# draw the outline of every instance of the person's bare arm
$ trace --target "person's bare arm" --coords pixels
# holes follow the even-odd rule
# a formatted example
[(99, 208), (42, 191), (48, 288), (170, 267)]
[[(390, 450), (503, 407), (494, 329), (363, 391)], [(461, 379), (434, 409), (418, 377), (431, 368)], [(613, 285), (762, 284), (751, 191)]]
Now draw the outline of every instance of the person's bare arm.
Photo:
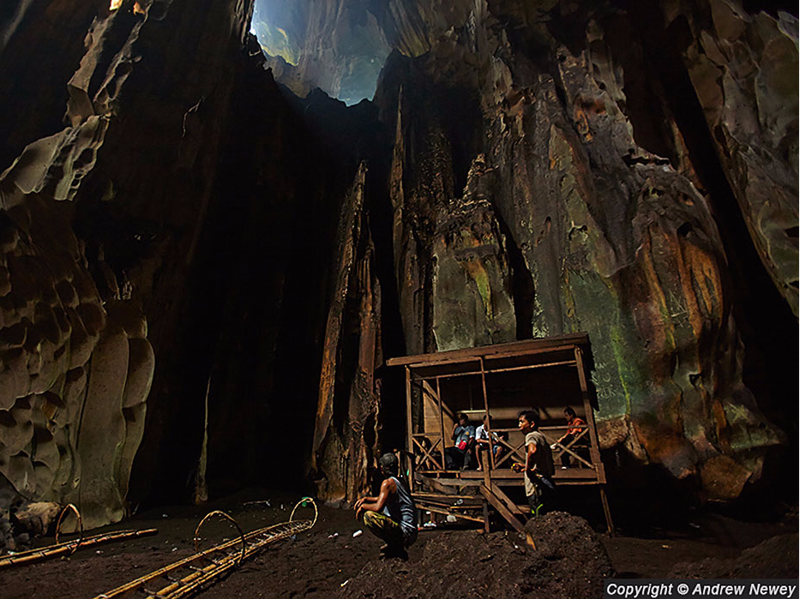
[(363, 503), (368, 502), (373, 502), (377, 501), (377, 497), (366, 496), (357, 500), (354, 506), (354, 508), (356, 511), (360, 508)]
[(534, 472), (536, 468), (535, 463), (531, 468), (532, 459), (536, 451), (536, 443), (532, 443), (527, 445), (527, 451), (526, 455), (525, 464), (514, 463), (511, 465), (511, 469), (518, 473), (520, 472), (527, 471)]
[[(371, 511), (380, 512), (385, 507), (390, 495), (397, 492), (396, 484), (393, 479), (390, 478), (383, 481), (378, 497), (373, 501), (362, 501), (359, 506), (357, 501), (356, 518), (359, 519), (363, 511)], [(364, 498), (368, 500), (373, 498)]]
[(530, 472), (534, 472), (536, 469), (536, 465), (534, 461), (534, 456), (537, 450), (537, 446), (536, 443), (531, 443), (527, 445), (526, 465), (525, 466), (526, 471)]

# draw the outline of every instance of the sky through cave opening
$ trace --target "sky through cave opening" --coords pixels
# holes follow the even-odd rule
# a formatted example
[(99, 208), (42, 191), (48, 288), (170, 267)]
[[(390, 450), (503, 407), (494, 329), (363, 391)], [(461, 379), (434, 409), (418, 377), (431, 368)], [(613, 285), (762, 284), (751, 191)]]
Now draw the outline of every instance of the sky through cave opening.
[(303, 97), (315, 86), (349, 105), (373, 98), (382, 66), (391, 49), (383, 30), (367, 2), (360, 1), (340, 3), (331, 3), (321, 10), (308, 0), (255, 0), (250, 32), (256, 36), (276, 79)]

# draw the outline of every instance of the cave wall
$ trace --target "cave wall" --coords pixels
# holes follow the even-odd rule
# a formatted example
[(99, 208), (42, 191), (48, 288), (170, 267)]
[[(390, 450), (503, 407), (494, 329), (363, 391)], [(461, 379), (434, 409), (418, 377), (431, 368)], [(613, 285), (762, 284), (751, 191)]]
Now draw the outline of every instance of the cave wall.
[[(0, 269), (0, 478), (26, 498), (78, 503), (88, 528), (117, 520), (141, 503), (205, 498), (249, 485), (301, 484), (309, 471), (324, 499), (350, 500), (368, 488), (376, 452), (400, 446), (404, 419), (401, 383), (383, 365), (385, 357), (474, 346), (586, 330), (591, 335), (600, 442), (696, 483), (705, 498), (732, 499), (761, 474), (766, 451), (784, 438), (767, 417), (787, 410), (779, 396), (796, 397), (796, 360), (785, 350), (783, 369), (771, 364), (770, 336), (796, 340), (797, 204), (797, 23), (790, 14), (747, 13), (733, 2), (540, 2), (471, 0), (292, 3), (283, 54), (298, 65), (278, 68), (247, 34), (252, 6), (244, 0), (123, 2), (121, 9), (70, 0), (20, 0), (0, 11), (0, 79), (19, 92), (3, 96), (0, 192), (3, 263)], [(349, 108), (312, 88), (321, 84), (332, 93), (354, 70), (360, 50), (341, 45), (356, 27), (388, 54), (373, 102)], [(271, 63), (275, 77), (308, 97), (295, 98), (263, 69)], [(46, 76), (29, 64), (48, 64)]]
[[(9, 93), (5, 125), (16, 123), (15, 134), (30, 143), (1, 177), (7, 269), (3, 330), (7, 340), (3, 357), (3, 475), (28, 500), (74, 501), (89, 528), (121, 519), (131, 506), (126, 502), (134, 457), (147, 430), (136, 477), (139, 498), (153, 492), (186, 494), (187, 476), (196, 467), (205, 428), (203, 406), (209, 366), (201, 362), (186, 368), (184, 343), (201, 324), (188, 306), (199, 302), (188, 294), (198, 255), (208, 256), (203, 234), (210, 209), (224, 199), (214, 184), (231, 92), (246, 60), (244, 45), (250, 10), (248, 2), (210, 2), (204, 7), (161, 1), (141, 3), (125, 2), (118, 11), (96, 6), (88, 24), (85, 3), (54, 2), (41, 7), (34, 3), (8, 34), (0, 63), (16, 70), (3, 74), (14, 80), (20, 96)], [(36, 58), (58, 62), (57, 82), (44, 82), (53, 96), (24, 91), (42, 83), (38, 69), (26, 69), (18, 54), (26, 42)], [(64, 52), (63, 40), (81, 39), (82, 56)], [(50, 136), (34, 140), (63, 117), (68, 126)], [(15, 152), (18, 137), (6, 137), (6, 156)], [(29, 108), (19, 103), (23, 93), (33, 99)], [(63, 29), (52, 32), (61, 13), (72, 16), (58, 23)], [(49, 16), (44, 21), (31, 11), (38, 8)]]
[[(678, 479), (691, 480), (704, 499), (732, 499), (761, 476), (765, 454), (787, 438), (765, 415), (743, 377), (748, 357), (739, 330), (759, 310), (770, 309), (773, 299), (752, 303), (752, 295), (782, 294), (791, 314), (797, 267), (796, 142), (796, 20), (788, 14), (751, 16), (727, 1), (684, 7), (676, 3), (531, 3), (498, 1), (461, 3), (444, 35), (430, 36), (422, 54), (392, 52), (383, 70), (374, 99), (393, 147), (385, 187), (391, 207), (393, 265), (406, 354), (413, 354), (587, 330), (591, 338), (601, 447), (622, 448), (638, 462), (658, 464)], [(744, 289), (734, 276), (753, 274), (753, 265), (729, 264), (728, 252), (738, 261), (751, 245), (774, 283), (773, 289)], [(705, 130), (698, 131), (665, 89), (676, 84), (675, 70), (690, 83)], [(720, 205), (735, 197), (749, 233), (732, 232), (729, 220), (719, 217)], [(770, 369), (789, 397), (796, 395), (796, 368), (782, 372), (779, 364)], [(725, 77), (705, 77), (705, 46), (715, 45), (715, 67)], [(708, 181), (715, 169), (724, 174), (728, 196)], [(790, 353), (796, 318), (782, 315)], [(318, 426), (337, 397), (321, 397)], [(328, 494), (333, 499), (356, 497), (357, 485)], [(650, 38), (671, 43), (658, 61)], [(750, 347), (750, 371), (764, 348)], [(774, 406), (774, 387), (758, 399)], [(698, 152), (701, 147), (716, 148), (716, 156)], [(650, 66), (672, 58), (669, 69)], [(764, 57), (776, 56), (776, 63), (764, 65)], [(747, 185), (761, 177), (757, 191)], [(792, 415), (785, 427), (792, 434)]]
[[(312, 440), (329, 289), (330, 249), (334, 244), (341, 204), (372, 139), (376, 113), (368, 105), (354, 111), (320, 93), (301, 100), (281, 91), (267, 71), (254, 39), (246, 34), (251, 7), (249, 2), (210, 2), (206, 9), (176, 2), (124, 2), (118, 11), (102, 5), (88, 18), (70, 20), (51, 44), (41, 38), (54, 32), (32, 17), (17, 24), (0, 59), (18, 58), (22, 42), (35, 41), (36, 54), (59, 65), (52, 98), (7, 105), (19, 125), (13, 132), (29, 144), (17, 151), (13, 135), (4, 147), (9, 167), (2, 177), (4, 236), (8, 239), (2, 375), (5, 379), (0, 438), (4, 481), (26, 499), (77, 503), (87, 527), (103, 525), (152, 502), (203, 500), (253, 484), (302, 485)], [(37, 84), (36, 75), (19, 67), (14, 74), (22, 90)], [(82, 39), (79, 52), (63, 53), (63, 37)], [(76, 11), (55, 1), (43, 11)]]
[(367, 177), (367, 164), (362, 163), (344, 202), (337, 226), (333, 271), (336, 275), (326, 324), (318, 405), (313, 443), (312, 470), (317, 475), (319, 494), (334, 500), (369, 493), (370, 472), (374, 465), (374, 451), (377, 443), (381, 404), (380, 387), (375, 372), (382, 362), (381, 331), (381, 291), (376, 272), (375, 251), (365, 208)]
[(87, 527), (122, 519), (133, 459), (143, 434), (145, 403), (150, 387), (154, 362), (153, 349), (146, 338), (147, 324), (138, 306), (118, 297), (103, 302), (63, 210), (53, 209), (47, 196), (34, 192), (26, 194), (4, 179), (0, 193), (4, 208), (2, 221), (4, 290), (2, 301), (2, 350), (0, 448), (0, 473), (23, 496), (41, 501), (74, 502), (83, 505)]
[(798, 99), (797, 52), (797, 21), (787, 13), (781, 13), (775, 18), (763, 12), (751, 16), (736, 3), (716, 0), (699, 12), (696, 7), (682, 7), (681, 11), (665, 12), (665, 19), (676, 32), (685, 29), (682, 33), (691, 40), (683, 51), (685, 65), (708, 125), (721, 164), (754, 244), (770, 277), (795, 314), (798, 310), (797, 180)]

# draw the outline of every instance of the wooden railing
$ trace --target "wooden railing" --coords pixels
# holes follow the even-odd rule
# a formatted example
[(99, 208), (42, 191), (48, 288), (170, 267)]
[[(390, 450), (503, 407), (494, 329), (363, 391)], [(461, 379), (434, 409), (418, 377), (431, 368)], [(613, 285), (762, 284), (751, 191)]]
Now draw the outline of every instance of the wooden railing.
[[(573, 426), (564, 425), (542, 427), (538, 429), (545, 437), (552, 450), (555, 463), (566, 453), (582, 467), (597, 470), (596, 466), (577, 451), (584, 448), (588, 451), (590, 442), (588, 424)], [(440, 432), (413, 433), (415, 467), (420, 473), (429, 472), (447, 472), (444, 454), (445, 443)], [(517, 428), (499, 428), (491, 430), (497, 437), (491, 441), (492, 445), (500, 445), (503, 449), (502, 455), (496, 459), (492, 451), (490, 462), (492, 469), (509, 468), (513, 462), (526, 463), (526, 452), (524, 439), (520, 442), (510, 442), (507, 434), (519, 432)], [(564, 444), (557, 441), (566, 431), (580, 429), (580, 432)]]

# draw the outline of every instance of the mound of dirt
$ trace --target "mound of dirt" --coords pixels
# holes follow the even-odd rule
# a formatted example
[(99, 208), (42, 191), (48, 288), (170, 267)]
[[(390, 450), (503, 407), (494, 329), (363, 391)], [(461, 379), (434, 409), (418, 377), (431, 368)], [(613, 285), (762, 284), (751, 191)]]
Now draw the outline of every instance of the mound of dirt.
[(711, 557), (696, 563), (677, 563), (666, 578), (704, 579), (765, 578), (796, 578), (798, 574), (798, 534), (786, 534), (767, 539), (754, 547), (744, 550), (738, 557), (725, 559)]
[(612, 568), (604, 547), (584, 519), (561, 512), (556, 512), (528, 522), (527, 529), (538, 546), (532, 551), (516, 534), (499, 532), (485, 535), (474, 532), (456, 532), (430, 539), (424, 547), (421, 560), (406, 562), (394, 559), (369, 563), (341, 589), (339, 596), (354, 599), (456, 598), (481, 597), (569, 598), (601, 595), (603, 579), (611, 575)]

